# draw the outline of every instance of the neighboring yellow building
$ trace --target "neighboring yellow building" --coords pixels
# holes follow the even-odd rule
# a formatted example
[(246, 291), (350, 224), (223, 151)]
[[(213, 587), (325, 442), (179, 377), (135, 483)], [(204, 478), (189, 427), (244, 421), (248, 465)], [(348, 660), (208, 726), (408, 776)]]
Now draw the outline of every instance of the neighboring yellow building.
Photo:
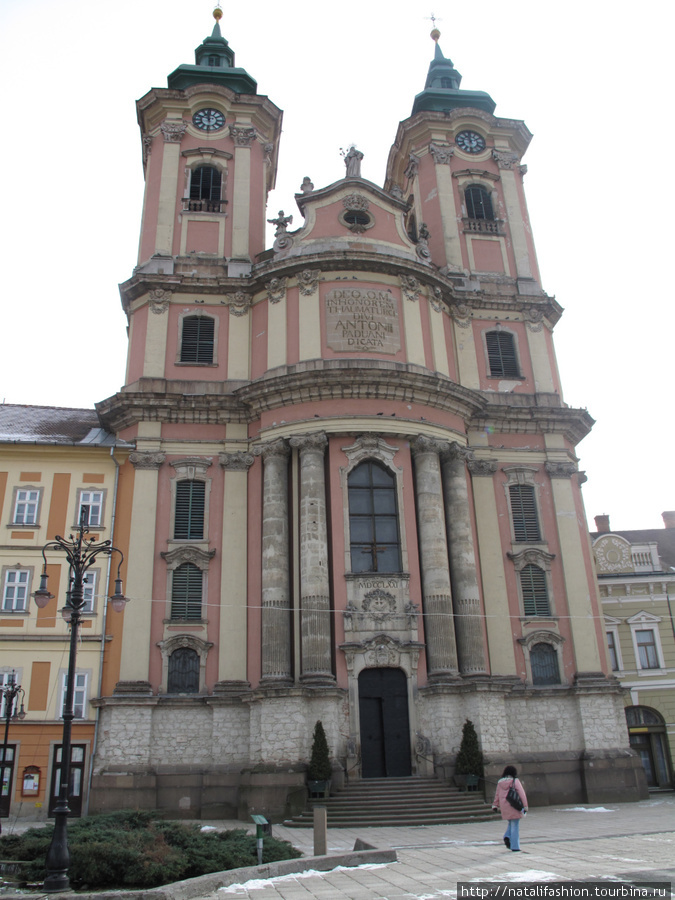
[[(69, 629), (61, 614), (65, 601), (68, 574), (64, 552), (46, 552), (49, 587), (54, 596), (45, 609), (38, 609), (31, 595), (37, 589), (43, 565), (42, 547), (58, 534), (67, 538), (77, 525), (81, 506), (88, 505), (91, 534), (101, 541), (110, 539), (126, 553), (128, 529), (115, 522), (114, 511), (121, 482), (119, 471), (128, 456), (128, 447), (100, 427), (96, 411), (7, 405), (0, 405), (0, 630), (0, 686), (3, 692), (12, 682), (22, 687), (14, 712), (23, 709), (26, 717), (10, 722), (0, 804), (0, 816), (35, 814), (36, 809), (48, 815), (58, 793), (65, 685), (68, 661)], [(103, 556), (90, 572), (84, 593), (87, 600), (78, 647), (72, 739), (72, 809), (75, 816), (86, 809), (91, 756), (95, 749), (97, 714), (89, 701), (100, 695), (103, 660), (113, 663), (120, 650), (115, 636), (121, 629), (121, 615), (108, 618), (109, 558)], [(4, 734), (7, 713), (3, 694), (1, 714)], [(5, 746), (0, 744), (0, 761)]]
[(615, 675), (629, 692), (626, 696), (626, 715), (631, 747), (641, 758), (650, 790), (674, 788), (673, 759), (675, 755), (675, 602), (675, 512), (663, 512), (665, 529), (610, 531), (609, 515), (595, 517), (597, 532), (592, 535), (601, 597), (604, 611), (610, 662)]

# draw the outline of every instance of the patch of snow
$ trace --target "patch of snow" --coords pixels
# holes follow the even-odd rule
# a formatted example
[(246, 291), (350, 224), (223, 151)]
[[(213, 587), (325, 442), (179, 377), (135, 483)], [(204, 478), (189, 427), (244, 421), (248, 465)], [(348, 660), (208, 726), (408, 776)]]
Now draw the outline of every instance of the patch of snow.
[(615, 812), (616, 810), (609, 809), (602, 807), (593, 808), (579, 807), (575, 807), (573, 808), (567, 808), (560, 810), (563, 812), (590, 812), (594, 813), (601, 812), (603, 813), (608, 812)]
[(541, 870), (526, 870), (521, 872), (517, 872), (505, 873), (499, 876), (500, 881), (526, 882), (547, 881), (553, 881), (560, 880), (561, 876), (556, 873), (549, 872)]
[(384, 868), (388, 866), (385, 862), (381, 864), (366, 864), (356, 867), (340, 866), (336, 866), (332, 869), (324, 871), (311, 869), (303, 872), (292, 873), (267, 879), (252, 879), (246, 882), (234, 884), (219, 888), (219, 893), (234, 893), (238, 891), (245, 890), (249, 891), (263, 889), (268, 886), (280, 883), (292, 881), (298, 879), (318, 876), (322, 877), (327, 874), (339, 871), (354, 871), (355, 869), (366, 870)]

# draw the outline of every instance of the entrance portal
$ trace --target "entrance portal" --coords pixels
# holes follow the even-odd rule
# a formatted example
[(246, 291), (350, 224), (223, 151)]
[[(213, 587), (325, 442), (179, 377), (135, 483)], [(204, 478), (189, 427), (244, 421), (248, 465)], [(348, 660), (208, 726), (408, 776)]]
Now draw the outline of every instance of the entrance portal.
[(393, 777), (411, 776), (410, 728), (409, 723), (407, 681), (405, 674), (401, 669), (387, 668), (369, 668), (363, 670), (358, 677), (362, 774), (362, 778)]

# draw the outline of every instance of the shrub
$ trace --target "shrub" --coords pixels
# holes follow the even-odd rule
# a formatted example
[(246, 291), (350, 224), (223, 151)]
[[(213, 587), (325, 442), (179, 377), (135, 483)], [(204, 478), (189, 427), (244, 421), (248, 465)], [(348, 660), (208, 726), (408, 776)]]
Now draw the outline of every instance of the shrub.
[[(156, 813), (141, 811), (122, 811), (75, 820), (69, 823), (68, 838), (71, 860), (69, 875), (72, 887), (105, 888), (139, 888), (152, 887), (213, 872), (257, 864), (256, 840), (243, 829), (220, 832), (202, 832), (200, 825), (161, 820)], [(53, 825), (40, 828), (33, 828), (20, 835), (0, 836), (0, 858), (26, 861), (23, 871), (25, 879), (32, 882), (42, 882), (46, 874), (45, 861), (53, 832)], [(265, 837), (263, 862), (298, 858), (301, 854), (287, 842)]]
[(332, 773), (329, 755), (329, 751), (326, 736), (322, 723), (319, 719), (314, 726), (313, 739), (310, 762), (307, 773), (308, 780), (313, 781), (326, 781), (330, 780)]
[(463, 726), (461, 743), (455, 764), (455, 772), (459, 775), (468, 775), (483, 776), (483, 756), (479, 744), (477, 735), (473, 723), (467, 719)]

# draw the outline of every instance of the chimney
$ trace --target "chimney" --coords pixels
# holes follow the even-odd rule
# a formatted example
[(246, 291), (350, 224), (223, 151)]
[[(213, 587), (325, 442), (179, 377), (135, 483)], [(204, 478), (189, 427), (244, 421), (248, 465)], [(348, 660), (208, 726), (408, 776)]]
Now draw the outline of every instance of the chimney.
[[(603, 533), (610, 533), (609, 514), (602, 514), (594, 517), (597, 532), (602, 534)], [(674, 518), (675, 517), (675, 513), (673, 513)], [(675, 526), (675, 520), (674, 522), (674, 528)]]
[(662, 513), (662, 517), (664, 522), (664, 527), (667, 529), (671, 529), (675, 528), (675, 511), (666, 511)]

